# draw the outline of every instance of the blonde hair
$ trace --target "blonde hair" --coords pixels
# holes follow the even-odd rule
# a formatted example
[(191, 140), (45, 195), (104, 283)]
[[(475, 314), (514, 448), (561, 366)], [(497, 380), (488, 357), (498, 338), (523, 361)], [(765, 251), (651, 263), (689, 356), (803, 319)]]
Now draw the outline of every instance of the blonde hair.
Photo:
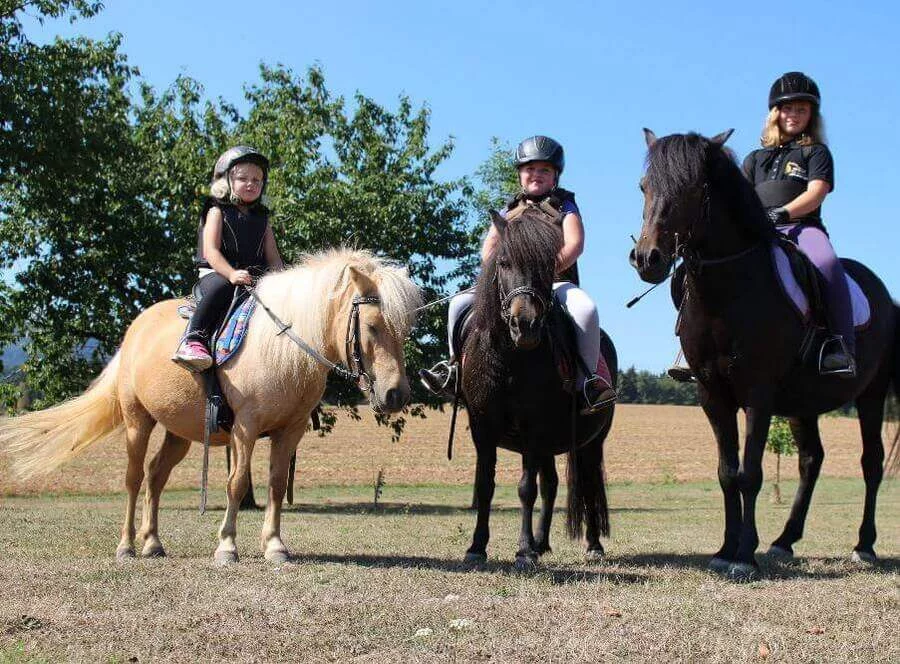
[[(782, 134), (779, 124), (779, 106), (774, 106), (769, 112), (766, 118), (760, 140), (763, 147), (777, 147), (787, 142), (791, 137)], [(813, 106), (809, 122), (804, 132), (797, 140), (799, 145), (827, 144), (823, 119), (817, 108)]]
[[(210, 196), (220, 201), (226, 201), (236, 205), (243, 204), (243, 201), (231, 191), (228, 180), (228, 174), (216, 179), (210, 184)], [(269, 199), (264, 193), (251, 205), (261, 204), (267, 208), (269, 205)]]

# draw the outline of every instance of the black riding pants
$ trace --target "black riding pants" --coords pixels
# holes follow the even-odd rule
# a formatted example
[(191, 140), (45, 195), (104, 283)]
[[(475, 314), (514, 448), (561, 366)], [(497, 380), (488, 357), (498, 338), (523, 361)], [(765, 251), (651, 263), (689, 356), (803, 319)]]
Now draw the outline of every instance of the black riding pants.
[(196, 339), (208, 345), (221, 325), (234, 296), (236, 287), (224, 277), (214, 271), (200, 278), (197, 287), (201, 294), (201, 298), (189, 323), (186, 338)]

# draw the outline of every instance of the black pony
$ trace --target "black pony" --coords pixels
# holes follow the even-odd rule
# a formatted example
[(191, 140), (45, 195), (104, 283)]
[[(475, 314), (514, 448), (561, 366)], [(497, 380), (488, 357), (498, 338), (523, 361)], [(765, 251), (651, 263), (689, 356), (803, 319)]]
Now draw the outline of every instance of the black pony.
[[(472, 318), (463, 346), (462, 393), (468, 408), (471, 432), (477, 453), (475, 488), (478, 522), (465, 560), (476, 563), (486, 560), (491, 502), (494, 490), (498, 446), (522, 454), (523, 472), (518, 488), (522, 509), (522, 521), (515, 566), (524, 569), (534, 566), (541, 554), (550, 551), (549, 532), (558, 484), (554, 455), (568, 452), (568, 534), (575, 539), (585, 530), (588, 558), (599, 559), (604, 554), (599, 535), (608, 535), (609, 523), (603, 469), (603, 442), (612, 423), (613, 407), (589, 416), (580, 415), (575, 395), (560, 373), (577, 379), (577, 353), (566, 340), (572, 331), (564, 311), (554, 302), (552, 290), (556, 257), (562, 245), (561, 230), (529, 210), (510, 224), (493, 211), (492, 218), (502, 240), (479, 276)], [(605, 334), (602, 349), (614, 377), (617, 371), (616, 351)], [(539, 474), (542, 505), (537, 532), (532, 530), (532, 514), (538, 491)]]
[[(900, 378), (898, 325), (900, 313), (883, 284), (869, 269), (854, 261), (842, 260), (845, 270), (862, 286), (871, 307), (871, 324), (857, 335), (857, 377), (818, 376), (818, 371), (798, 360), (808, 330), (782, 293), (769, 252), (775, 233), (754, 190), (723, 146), (731, 131), (710, 139), (694, 134), (668, 136), (658, 140), (652, 132), (644, 130), (649, 149), (646, 174), (640, 185), (644, 194), (644, 224), (630, 260), (643, 280), (657, 284), (666, 278), (676, 257), (683, 257), (686, 273), (679, 315), (679, 329), (683, 352), (698, 381), (700, 401), (712, 427), (719, 449), (718, 477), (725, 499), (725, 540), (709, 567), (743, 581), (759, 574), (754, 555), (758, 545), (754, 506), (763, 481), (761, 464), (772, 414), (788, 416), (798, 450), (800, 482), (787, 524), (768, 552), (777, 557), (792, 557), (792, 545), (802, 537), (807, 511), (824, 456), (817, 423), (818, 415), (855, 400), (862, 433), (862, 465), (866, 489), (862, 523), (852, 557), (857, 561), (874, 561), (876, 495), (883, 475), (884, 448), (881, 433), (885, 400), (892, 381), (896, 390)], [(738, 457), (737, 408), (745, 409), (746, 434), (742, 460)]]

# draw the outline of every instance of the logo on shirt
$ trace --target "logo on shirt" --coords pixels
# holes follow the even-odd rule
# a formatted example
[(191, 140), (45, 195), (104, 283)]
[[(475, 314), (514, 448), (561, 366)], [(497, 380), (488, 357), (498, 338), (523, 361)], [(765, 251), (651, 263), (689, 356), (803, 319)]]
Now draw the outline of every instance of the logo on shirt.
[(784, 172), (787, 177), (792, 177), (804, 180), (808, 179), (807, 171), (794, 161), (788, 161), (785, 165)]

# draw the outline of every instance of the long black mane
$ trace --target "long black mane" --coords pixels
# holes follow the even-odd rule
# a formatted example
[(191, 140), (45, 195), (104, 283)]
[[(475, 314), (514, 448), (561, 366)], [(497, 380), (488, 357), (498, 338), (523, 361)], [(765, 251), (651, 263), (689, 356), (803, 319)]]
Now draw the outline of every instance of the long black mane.
[(686, 189), (702, 186), (705, 181), (709, 183), (712, 197), (725, 207), (729, 216), (754, 235), (761, 238), (773, 238), (775, 231), (765, 212), (752, 184), (746, 179), (735, 161), (733, 152), (696, 133), (670, 135), (659, 139), (650, 147), (647, 158), (646, 185), (653, 194), (655, 206), (671, 205), (681, 197)]
[(524, 275), (526, 281), (519, 285), (530, 285), (546, 296), (550, 295), (555, 274), (556, 257), (562, 246), (562, 234), (560, 228), (550, 223), (537, 211), (526, 210), (521, 216), (508, 224), (495, 251), (485, 264), (477, 281), (473, 320), (479, 330), (492, 330), (502, 327), (501, 306), (498, 285), (498, 261), (505, 260), (518, 272)]

